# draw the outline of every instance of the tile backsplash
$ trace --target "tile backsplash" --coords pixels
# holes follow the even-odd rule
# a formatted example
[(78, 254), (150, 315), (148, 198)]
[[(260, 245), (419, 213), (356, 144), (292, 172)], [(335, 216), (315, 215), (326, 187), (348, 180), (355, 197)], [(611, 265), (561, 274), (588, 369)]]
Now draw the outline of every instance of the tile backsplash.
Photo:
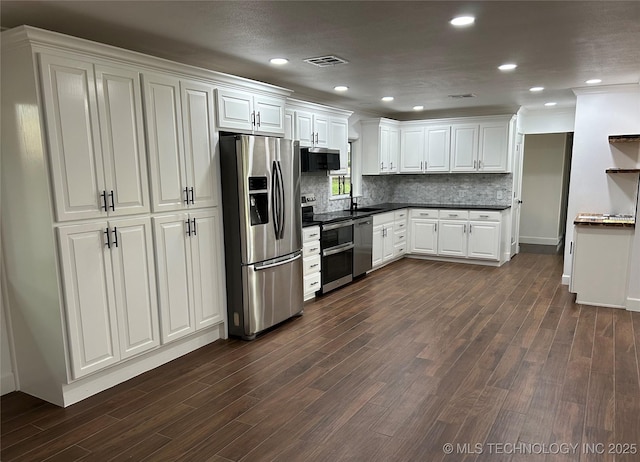
[[(358, 199), (358, 203), (363, 206), (387, 202), (418, 203), (435, 203), (469, 205), (502, 205), (507, 206), (511, 204), (513, 174), (472, 174), (410, 175), (396, 175), (362, 176), (362, 195)], [(324, 174), (305, 174), (301, 178), (302, 193), (314, 193), (316, 197), (315, 212), (320, 213), (345, 209), (349, 207), (349, 200), (329, 200), (329, 177)]]

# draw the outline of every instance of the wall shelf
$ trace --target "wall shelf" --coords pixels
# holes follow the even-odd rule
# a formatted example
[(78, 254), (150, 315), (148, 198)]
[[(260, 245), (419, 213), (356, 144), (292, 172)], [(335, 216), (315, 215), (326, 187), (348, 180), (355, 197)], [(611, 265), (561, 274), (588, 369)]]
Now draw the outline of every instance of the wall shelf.
[(609, 143), (623, 143), (640, 142), (640, 134), (631, 134), (629, 135), (611, 135), (608, 137)]
[(606, 173), (640, 173), (640, 168), (631, 168), (627, 169), (621, 168), (608, 168), (607, 170), (606, 168)]

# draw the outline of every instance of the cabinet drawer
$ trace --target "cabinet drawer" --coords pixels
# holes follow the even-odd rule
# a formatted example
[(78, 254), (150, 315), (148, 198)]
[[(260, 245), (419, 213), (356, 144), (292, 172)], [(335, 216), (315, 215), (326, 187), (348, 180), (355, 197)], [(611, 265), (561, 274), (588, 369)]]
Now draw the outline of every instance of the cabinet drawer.
[(497, 211), (469, 211), (469, 220), (486, 221), (501, 221), (501, 212)]
[(304, 294), (313, 293), (321, 289), (321, 277), (320, 273), (315, 273), (304, 277), (303, 288), (304, 286)]
[(412, 209), (410, 213), (411, 218), (438, 218), (438, 210), (434, 209)]
[(405, 243), (407, 239), (407, 235), (406, 228), (405, 230), (401, 230), (394, 233), (394, 245)]
[(401, 209), (403, 210), (398, 210), (394, 212), (394, 219), (395, 221), (402, 220), (406, 220), (407, 216), (407, 209)]
[(456, 220), (467, 220), (469, 217), (469, 212), (466, 210), (439, 210), (439, 219)]
[(314, 255), (319, 254), (320, 250), (320, 242), (318, 241), (314, 241), (310, 242), (307, 242), (303, 244), (303, 257), (308, 257)]
[(376, 225), (390, 223), (394, 221), (394, 212), (385, 212), (387, 213), (382, 213), (373, 215), (373, 225), (376, 226)]
[(406, 242), (402, 242), (404, 243), (400, 243), (394, 246), (394, 256), (398, 256), (406, 254), (406, 248), (407, 250)]
[(321, 265), (321, 260), (320, 253), (312, 256), (304, 258), (303, 261), (303, 273), (305, 277), (320, 271)]
[(307, 242), (314, 241), (320, 239), (320, 226), (310, 226), (307, 228), (302, 228), (302, 242)]
[(403, 221), (395, 221), (394, 224), (394, 230), (396, 231), (400, 231), (400, 230), (404, 231), (407, 227), (407, 221), (405, 220), (401, 220)]

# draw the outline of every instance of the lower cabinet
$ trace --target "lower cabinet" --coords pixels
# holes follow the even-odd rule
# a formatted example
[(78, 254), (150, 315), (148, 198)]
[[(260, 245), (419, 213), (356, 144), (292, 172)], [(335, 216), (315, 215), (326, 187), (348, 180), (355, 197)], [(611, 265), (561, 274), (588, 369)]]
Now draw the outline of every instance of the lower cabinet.
[(150, 218), (129, 218), (58, 227), (58, 234), (65, 300), (72, 374), (75, 379), (79, 378), (159, 345), (158, 315)]
[(467, 254), (469, 258), (474, 258), (490, 260), (499, 260), (500, 249), (501, 227), (500, 222), (469, 221), (469, 228)]
[(395, 240), (394, 229), (394, 212), (386, 212), (388, 213), (377, 214), (373, 216), (373, 230), (372, 253), (372, 264), (373, 268), (380, 266), (394, 259), (395, 255), (394, 238)]
[(410, 244), (409, 251), (410, 253), (427, 255), (436, 255), (438, 252), (438, 236), (437, 232), (438, 228), (438, 223), (437, 219), (419, 218), (414, 218), (411, 220), (410, 233)]
[(321, 287), (321, 267), (320, 244), (320, 226), (303, 227), (303, 285), (304, 301), (314, 298), (316, 293)]
[(217, 209), (196, 212), (172, 214), (153, 218), (155, 237), (158, 274), (158, 288), (161, 319), (162, 342), (166, 343), (178, 339), (195, 331), (212, 325), (222, 321), (224, 301), (222, 287), (223, 250)]

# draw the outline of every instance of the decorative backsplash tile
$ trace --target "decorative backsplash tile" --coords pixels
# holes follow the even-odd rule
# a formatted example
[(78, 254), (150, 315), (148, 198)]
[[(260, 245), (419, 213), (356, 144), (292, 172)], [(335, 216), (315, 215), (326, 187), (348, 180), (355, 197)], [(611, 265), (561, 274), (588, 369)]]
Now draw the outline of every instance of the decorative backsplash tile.
[[(358, 199), (358, 203), (363, 206), (386, 202), (419, 203), (441, 203), (467, 205), (502, 205), (507, 206), (511, 204), (513, 174), (474, 174), (411, 175), (396, 175), (362, 176), (362, 196)], [(308, 174), (304, 173), (301, 180), (302, 193), (315, 193), (317, 200), (313, 210), (317, 213), (346, 209), (349, 205), (349, 200), (329, 200), (329, 177), (324, 174)]]

